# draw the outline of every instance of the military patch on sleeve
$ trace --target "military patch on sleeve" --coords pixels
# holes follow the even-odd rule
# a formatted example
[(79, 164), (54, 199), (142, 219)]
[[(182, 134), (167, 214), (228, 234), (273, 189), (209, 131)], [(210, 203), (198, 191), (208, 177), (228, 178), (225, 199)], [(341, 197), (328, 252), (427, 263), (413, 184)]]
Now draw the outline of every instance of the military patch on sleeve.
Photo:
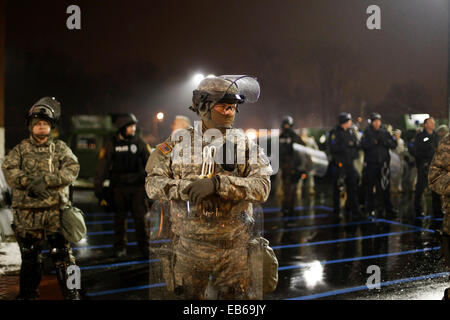
[(99, 159), (103, 159), (105, 157), (106, 153), (106, 149), (103, 147), (102, 147), (99, 154)]
[(164, 142), (160, 144), (156, 147), (165, 155), (171, 152), (172, 150), (172, 148), (165, 142)]

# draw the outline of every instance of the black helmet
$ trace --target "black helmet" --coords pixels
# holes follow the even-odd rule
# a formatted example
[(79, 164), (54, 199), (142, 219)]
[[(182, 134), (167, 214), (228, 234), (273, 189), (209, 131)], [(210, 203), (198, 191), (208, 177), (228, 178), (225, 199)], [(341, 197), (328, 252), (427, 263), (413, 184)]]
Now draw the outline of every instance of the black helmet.
[(26, 116), (27, 127), (30, 125), (30, 121), (35, 118), (45, 120), (49, 122), (52, 128), (54, 128), (60, 116), (60, 103), (53, 97), (44, 97), (38, 101), (31, 107)]
[(290, 128), (291, 127), (294, 125), (294, 120), (291, 116), (288, 116), (284, 117), (281, 123), (281, 127), (284, 128), (285, 125), (288, 124)]
[(115, 122), (117, 127), (119, 130), (124, 128), (130, 125), (139, 123), (138, 122), (138, 121), (134, 114), (132, 113), (127, 113), (129, 114), (124, 114), (119, 116), (116, 120)]
[(346, 112), (341, 112), (343, 113), (340, 113), (338, 118), (339, 122), (339, 124), (343, 124), (350, 120), (352, 120), (352, 118), (351, 114)]
[(376, 120), (377, 119), (381, 120), (381, 115), (378, 113), (374, 112), (370, 115), (370, 119), (372, 122)]

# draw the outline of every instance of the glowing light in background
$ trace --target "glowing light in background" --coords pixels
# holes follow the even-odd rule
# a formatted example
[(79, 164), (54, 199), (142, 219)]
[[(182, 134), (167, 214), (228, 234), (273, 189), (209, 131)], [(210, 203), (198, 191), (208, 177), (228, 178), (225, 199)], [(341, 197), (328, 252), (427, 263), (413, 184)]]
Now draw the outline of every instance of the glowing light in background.
[(194, 75), (192, 79), (192, 80), (194, 83), (196, 87), (205, 77), (204, 75), (199, 73), (199, 74)]
[(164, 118), (164, 113), (160, 112), (158, 112), (156, 116), (156, 118), (160, 121), (162, 121)]
[(255, 129), (247, 129), (245, 133), (247, 137), (251, 140), (255, 140), (257, 137), (257, 133)]

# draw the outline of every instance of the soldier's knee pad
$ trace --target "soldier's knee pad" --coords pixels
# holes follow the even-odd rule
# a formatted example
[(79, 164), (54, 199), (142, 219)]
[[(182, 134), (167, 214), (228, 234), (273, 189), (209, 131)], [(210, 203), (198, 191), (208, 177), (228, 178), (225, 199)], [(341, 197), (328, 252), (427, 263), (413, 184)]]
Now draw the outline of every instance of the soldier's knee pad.
[(47, 235), (47, 239), (49, 244), (52, 248), (63, 248), (67, 247), (68, 243), (68, 242), (64, 237), (62, 234), (58, 233), (55, 234)]
[(39, 263), (40, 261), (40, 253), (41, 249), (40, 244), (41, 240), (36, 238), (34, 238), (29, 234), (27, 234), (26, 237), (20, 237), (17, 239), (21, 253), (22, 261), (26, 263)]
[(52, 259), (56, 266), (61, 265), (61, 264), (66, 265), (71, 263), (71, 249), (67, 246), (68, 242), (61, 234), (52, 234), (47, 237), (50, 247), (50, 255)]
[(50, 254), (53, 262), (54, 262), (57, 267), (61, 265), (66, 265), (71, 264), (70, 249), (68, 248), (51, 248), (50, 250)]

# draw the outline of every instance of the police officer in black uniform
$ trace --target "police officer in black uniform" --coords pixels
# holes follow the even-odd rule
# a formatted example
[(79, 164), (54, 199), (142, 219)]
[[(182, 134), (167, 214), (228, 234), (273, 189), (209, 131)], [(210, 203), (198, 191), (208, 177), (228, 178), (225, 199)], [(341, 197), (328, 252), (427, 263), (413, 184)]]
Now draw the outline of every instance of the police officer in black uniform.
[[(422, 132), (417, 133), (414, 139), (412, 151), (416, 161), (417, 171), (417, 180), (414, 197), (414, 206), (416, 215), (425, 215), (421, 202), (423, 193), (427, 185), (429, 167), (438, 144), (438, 134), (434, 131), (435, 127), (435, 120), (431, 117), (424, 120), (424, 128)], [(437, 217), (442, 216), (440, 196), (432, 190), (432, 206), (433, 214)]]
[(358, 179), (358, 174), (354, 166), (354, 161), (358, 156), (359, 142), (353, 129), (352, 124), (352, 118), (350, 113), (343, 112), (339, 116), (339, 125), (330, 132), (329, 146), (332, 157), (331, 170), (333, 185), (333, 195), (334, 213), (339, 215), (340, 209), (340, 194), (339, 185), (341, 179), (345, 183), (347, 194), (347, 203), (346, 207), (350, 209), (353, 216), (357, 217), (360, 215), (357, 189)]
[(135, 135), (137, 120), (133, 114), (126, 114), (117, 118), (116, 124), (119, 129), (116, 135), (111, 138), (101, 150), (94, 183), (96, 196), (101, 200), (105, 199), (103, 192), (103, 184), (104, 180), (109, 178), (113, 197), (114, 207), (116, 212), (114, 221), (115, 241), (114, 246), (116, 256), (120, 258), (126, 256), (126, 249), (127, 237), (126, 233), (127, 227), (126, 218), (129, 209), (135, 221), (136, 236), (139, 247), (144, 257), (148, 257), (148, 242), (149, 238), (145, 216), (147, 210), (145, 204), (146, 196), (144, 187), (146, 174), (145, 169), (146, 163), (150, 155), (151, 151), (150, 147), (140, 138)]
[(364, 132), (361, 141), (361, 145), (364, 151), (365, 181), (367, 181), (366, 197), (367, 205), (367, 210), (371, 216), (375, 216), (375, 195), (373, 191), (376, 186), (376, 193), (381, 193), (385, 210), (388, 215), (394, 215), (397, 213), (392, 205), (390, 197), (390, 158), (389, 149), (394, 149), (398, 146), (395, 139), (385, 128), (381, 126), (381, 115), (378, 113), (372, 113), (370, 117), (371, 123)]
[(294, 121), (291, 116), (287, 116), (282, 120), (281, 127), (282, 130), (279, 137), (280, 167), (282, 171), (282, 182), (284, 197), (282, 204), (282, 211), (285, 216), (291, 216), (294, 211), (296, 190), (298, 182), (303, 172), (298, 171), (299, 161), (294, 152), (293, 143), (305, 145), (299, 135), (297, 135), (293, 129)]

